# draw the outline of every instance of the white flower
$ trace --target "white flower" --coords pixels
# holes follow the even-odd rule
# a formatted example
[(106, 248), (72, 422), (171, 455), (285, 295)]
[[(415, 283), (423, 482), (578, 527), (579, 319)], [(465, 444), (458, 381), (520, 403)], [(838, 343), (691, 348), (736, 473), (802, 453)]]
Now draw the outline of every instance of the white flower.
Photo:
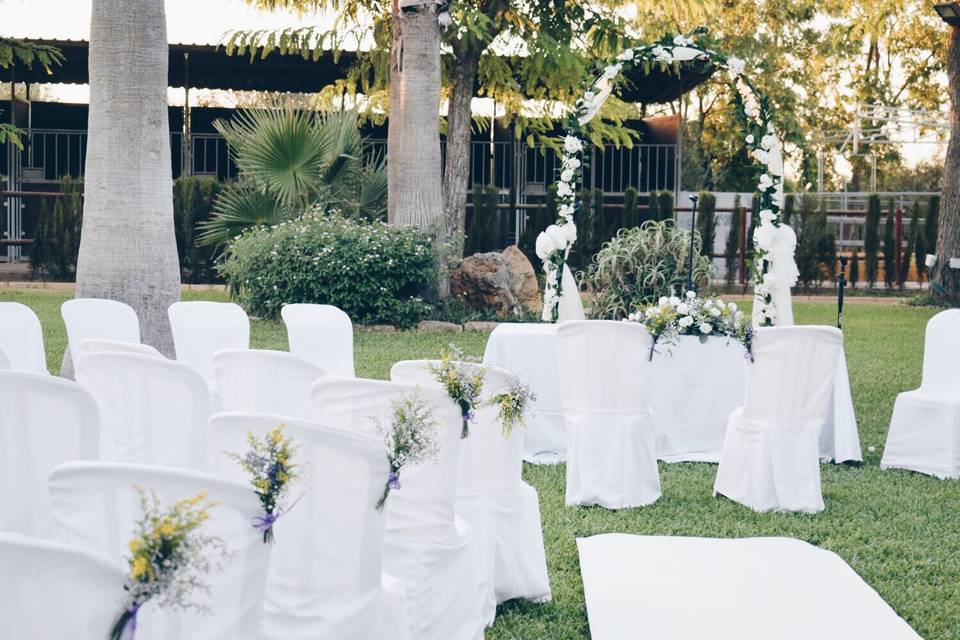
[(771, 209), (764, 209), (759, 212), (759, 217), (762, 224), (771, 224), (776, 216)]
[(578, 137), (571, 135), (566, 135), (564, 142), (564, 149), (569, 154), (580, 153), (583, 149), (582, 141)]
[(571, 245), (575, 243), (577, 239), (577, 229), (576, 225), (572, 222), (568, 222), (560, 226), (560, 229), (564, 232), (564, 236), (568, 244)]
[(634, 58), (634, 49), (627, 49), (620, 54), (617, 58), (617, 60), (624, 61), (632, 61)]
[(745, 70), (745, 61), (741, 59), (735, 57), (731, 57), (727, 59), (727, 66), (731, 73), (735, 75), (742, 75)]
[(770, 156), (768, 152), (762, 149), (754, 149), (751, 154), (755, 160), (759, 163), (763, 165), (768, 165), (770, 160)]
[(694, 322), (693, 316), (685, 316), (679, 319), (678, 324), (680, 327), (685, 328), (690, 327)]
[(755, 138), (752, 134), (748, 134), (745, 139), (748, 144), (752, 144), (755, 142)]
[(541, 232), (538, 236), (535, 244), (536, 256), (542, 260), (546, 260), (554, 252), (559, 248), (554, 243), (552, 238), (545, 232)]
[(573, 194), (573, 192), (568, 182), (561, 181), (557, 185), (557, 197), (564, 198)]
[(733, 302), (727, 303), (727, 307), (730, 312), (734, 313), (738, 312), (738, 308), (736, 304)]
[(565, 170), (566, 169), (575, 170), (581, 166), (581, 162), (577, 157), (568, 156), (564, 158), (562, 163)]
[(685, 303), (681, 303), (676, 306), (676, 308), (677, 312), (681, 314), (688, 314), (690, 310), (688, 305)]
[(558, 212), (561, 217), (567, 218), (572, 217), (574, 213), (574, 209), (573, 205), (567, 204), (563, 204), (558, 208)]
[(710, 315), (713, 317), (718, 317), (722, 314), (721, 310), (715, 307), (712, 307), (709, 311)]
[(547, 227), (545, 232), (552, 240), (556, 247), (560, 250), (566, 249), (568, 245), (567, 240), (567, 232), (561, 226), (554, 224)]
[(710, 333), (714, 329), (710, 323), (705, 322), (700, 324), (698, 328), (701, 333), (705, 335)]
[(681, 47), (691, 45), (693, 41), (681, 35), (677, 35), (673, 40), (674, 45)]
[(762, 137), (761, 142), (761, 146), (765, 149), (769, 150), (773, 149), (777, 142), (777, 137), (770, 132)]
[(696, 293), (695, 292), (691, 290), (686, 292), (686, 298), (690, 300), (694, 299), (696, 297)]
[(666, 306), (670, 305), (669, 298), (665, 296), (661, 296), (658, 302), (659, 306)]
[(769, 190), (774, 186), (773, 180), (769, 174), (765, 173), (761, 175), (758, 185), (758, 189), (761, 193)]
[(645, 314), (647, 318), (652, 318), (659, 315), (660, 311), (659, 307), (651, 307), (647, 309)]
[(557, 273), (556, 269), (551, 267), (546, 271), (545, 281), (547, 286), (552, 289), (557, 285), (558, 279)]
[(671, 307), (676, 307), (681, 303), (680, 299), (676, 296), (671, 296), (669, 299), (669, 303)]
[(674, 61), (671, 53), (663, 47), (659, 45), (652, 48), (651, 53), (653, 53), (655, 60), (661, 62), (666, 62), (668, 63)]
[(561, 172), (560, 180), (564, 182), (570, 182), (573, 178), (574, 173), (572, 169), (566, 169)]

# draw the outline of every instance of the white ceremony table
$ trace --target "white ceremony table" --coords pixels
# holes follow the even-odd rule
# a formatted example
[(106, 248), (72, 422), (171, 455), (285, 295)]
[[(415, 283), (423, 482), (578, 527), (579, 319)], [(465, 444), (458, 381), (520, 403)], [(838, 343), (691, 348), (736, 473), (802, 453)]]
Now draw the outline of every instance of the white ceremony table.
[[(728, 417), (732, 410), (742, 405), (747, 362), (741, 345), (727, 338), (710, 338), (702, 343), (696, 336), (682, 336), (677, 344), (656, 346), (651, 406), (658, 458), (667, 462), (697, 461), (718, 463)], [(501, 366), (526, 379), (537, 397), (527, 421), (523, 458), (531, 463), (548, 464), (565, 461), (566, 443), (556, 355), (556, 325), (545, 323), (506, 323), (498, 326), (491, 334), (486, 346), (484, 362)], [(822, 432), (820, 446), (821, 459), (839, 462), (862, 460), (845, 359), (842, 352), (835, 383), (833, 406)]]

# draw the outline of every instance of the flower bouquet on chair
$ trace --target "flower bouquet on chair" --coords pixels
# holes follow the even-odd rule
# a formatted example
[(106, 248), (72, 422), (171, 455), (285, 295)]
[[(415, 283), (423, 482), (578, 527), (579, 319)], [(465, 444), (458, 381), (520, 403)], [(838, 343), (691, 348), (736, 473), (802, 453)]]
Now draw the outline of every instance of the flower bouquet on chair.
[(391, 490), (400, 489), (400, 472), (404, 465), (435, 461), (439, 454), (439, 442), (436, 422), (428, 406), (420, 397), (418, 391), (414, 390), (411, 394), (399, 398), (392, 403), (392, 415), (388, 424), (379, 424), (379, 430), (384, 436), (385, 446), (390, 468), (390, 473), (382, 495), (376, 504), (376, 510), (382, 511)]
[(261, 440), (249, 432), (247, 437), (251, 449), (244, 455), (226, 453), (250, 475), (252, 485), (265, 511), (265, 515), (253, 518), (253, 526), (262, 532), (264, 544), (274, 540), (273, 527), (279, 517), (293, 507), (283, 507), (282, 503), (289, 489), (291, 482), (296, 479), (299, 466), (293, 463), (298, 449), (291, 439), (283, 433), (284, 425), (280, 425), (267, 433)]
[(508, 437), (517, 426), (526, 427), (525, 419), (529, 404), (536, 400), (536, 395), (531, 389), (528, 383), (514, 375), (509, 386), (506, 390), (492, 396), (488, 402), (488, 406), (499, 407), (498, 418), (502, 424), (504, 437)]
[(442, 352), (439, 365), (430, 365), (430, 370), (447, 393), (458, 405), (461, 411), (462, 419), (461, 439), (469, 436), (469, 424), (474, 418), (474, 413), (480, 403), (480, 397), (483, 387), (485, 370), (483, 366), (477, 363), (466, 361), (461, 350), (452, 344), (449, 349)]
[(133, 640), (136, 631), (138, 611), (149, 601), (154, 600), (161, 606), (176, 609), (205, 608), (189, 599), (195, 592), (208, 590), (203, 580), (205, 575), (221, 569), (229, 554), (221, 538), (206, 535), (201, 527), (209, 517), (209, 510), (215, 505), (207, 501), (205, 492), (177, 502), (165, 511), (156, 495), (137, 487), (140, 494), (143, 517), (137, 524), (135, 536), (130, 542), (129, 573), (124, 589), (127, 593), (124, 609), (111, 629), (110, 640)]

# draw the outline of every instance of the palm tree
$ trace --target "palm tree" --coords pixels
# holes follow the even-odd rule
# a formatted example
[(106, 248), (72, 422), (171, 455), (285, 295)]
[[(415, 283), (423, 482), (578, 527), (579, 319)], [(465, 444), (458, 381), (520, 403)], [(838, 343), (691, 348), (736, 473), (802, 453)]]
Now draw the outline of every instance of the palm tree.
[[(170, 138), (167, 107), (168, 52), (164, 0), (93, 0), (89, 54), (90, 97), (82, 230), (77, 269), (76, 297), (108, 298), (124, 302), (135, 308), (140, 320), (142, 340), (169, 356), (174, 354), (167, 312), (168, 306), (180, 298), (180, 277), (173, 216)], [(68, 375), (72, 368), (68, 354), (63, 364)]]
[(350, 217), (381, 218), (385, 209), (387, 181), (383, 156), (364, 160), (364, 140), (358, 129), (357, 115), (354, 111), (312, 112), (296, 109), (287, 102), (274, 104), (266, 108), (240, 112), (229, 122), (218, 121), (213, 124), (227, 141), (240, 172), (239, 183), (222, 191), (217, 199), (211, 219), (200, 226), (199, 240), (203, 245), (224, 243), (251, 226), (277, 223), (309, 211), (337, 210)]

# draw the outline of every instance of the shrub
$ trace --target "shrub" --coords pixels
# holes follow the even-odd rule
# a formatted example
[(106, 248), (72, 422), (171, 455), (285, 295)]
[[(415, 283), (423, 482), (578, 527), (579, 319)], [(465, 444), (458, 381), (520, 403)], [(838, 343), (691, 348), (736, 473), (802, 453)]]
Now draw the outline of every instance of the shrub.
[(657, 194), (658, 205), (657, 203), (658, 220), (661, 221), (673, 220), (675, 218), (674, 209), (674, 196), (672, 192), (668, 191), (662, 191)]
[(854, 289), (859, 281), (860, 273), (860, 269), (859, 265), (860, 261), (859, 252), (855, 251), (852, 256), (851, 260), (850, 269), (849, 283)]
[(499, 243), (499, 211), (497, 207), (500, 195), (497, 187), (492, 185), (475, 185), (472, 191), (473, 199), (473, 205), (469, 212), (469, 222), (465, 245), (465, 255), (496, 250)]
[(740, 195), (737, 195), (734, 202), (733, 210), (730, 217), (730, 227), (728, 231), (725, 248), (725, 256), (726, 282), (728, 287), (732, 287), (736, 279), (739, 263), (738, 259), (741, 241), (741, 232), (743, 211), (741, 207)]
[[(624, 319), (638, 306), (651, 304), (661, 296), (682, 292), (686, 285), (690, 243), (690, 232), (678, 228), (673, 221), (647, 221), (638, 228), (623, 229), (598, 252), (581, 278), (586, 288), (592, 296), (591, 313), (595, 318)], [(694, 234), (694, 257), (693, 282), (702, 292), (708, 286), (711, 267), (710, 260), (700, 254), (700, 234)]]
[(246, 232), (230, 245), (225, 261), (217, 268), (227, 282), (232, 296), (253, 314), (276, 319), (283, 303), (316, 303), (337, 305), (358, 323), (389, 323), (403, 328), (412, 326), (429, 315), (432, 308), (421, 299), (424, 288), (435, 281), (435, 253), (428, 234), (414, 228), (395, 228), (378, 221), (351, 220), (335, 215), (309, 215), (270, 227), (260, 227)]
[(881, 202), (878, 194), (870, 194), (868, 202), (868, 207), (865, 221), (864, 242), (866, 277), (868, 284), (871, 288), (875, 285), (877, 279), (879, 239), (879, 230), (881, 211)]
[(209, 220), (213, 204), (221, 189), (220, 183), (213, 178), (201, 177), (181, 177), (174, 181), (173, 196), (174, 223), (182, 281), (193, 283), (214, 281), (216, 275), (213, 265), (215, 249), (209, 246), (201, 247), (197, 244), (196, 232), (197, 226)]
[(57, 279), (67, 279), (75, 274), (80, 239), (83, 203), (83, 181), (65, 175), (60, 181), (60, 195), (54, 201), (52, 211), (46, 198), (41, 202), (41, 213), (30, 257), (31, 268), (34, 273), (44, 270)]
[(940, 199), (940, 195), (934, 195), (929, 198), (925, 220), (924, 233), (926, 252), (930, 254), (936, 254), (939, 223)]
[(633, 187), (628, 187), (624, 193), (624, 209), (622, 223), (622, 228), (635, 228), (640, 224), (638, 208), (638, 193), (637, 189)]
[(820, 277), (820, 271), (818, 257), (818, 251), (820, 243), (820, 226), (813, 196), (806, 195), (801, 199), (799, 217), (795, 230), (798, 237), (797, 249), (795, 254), (799, 281), (803, 283), (805, 288), (819, 283)]
[(892, 289), (894, 283), (896, 278), (895, 259), (895, 240), (894, 203), (892, 198), (889, 203), (888, 210), (885, 223), (883, 245), (884, 281), (887, 289)]
[(783, 224), (791, 225), (791, 221), (795, 210), (796, 198), (794, 194), (789, 194), (785, 196), (783, 208), (781, 214), (781, 220)]
[(702, 240), (701, 254), (708, 257), (712, 256), (714, 248), (716, 233), (716, 219), (715, 215), (716, 203), (716, 198), (712, 193), (706, 192), (700, 192), (698, 202), (696, 227)]

